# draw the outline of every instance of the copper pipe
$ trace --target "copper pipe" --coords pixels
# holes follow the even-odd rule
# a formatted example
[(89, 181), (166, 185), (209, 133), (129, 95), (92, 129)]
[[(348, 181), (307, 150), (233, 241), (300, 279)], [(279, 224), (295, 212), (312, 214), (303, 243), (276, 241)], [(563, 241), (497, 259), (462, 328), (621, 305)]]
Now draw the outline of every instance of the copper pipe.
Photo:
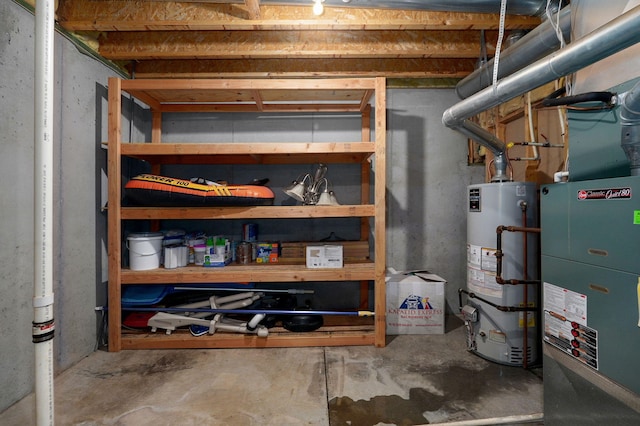
[(509, 226), (502, 225), (497, 227), (496, 231), (497, 235), (496, 250), (497, 267), (496, 268), (496, 282), (501, 285), (508, 284), (512, 285), (523, 284), (540, 284), (541, 280), (515, 279), (506, 279), (502, 278), (502, 258), (504, 255), (501, 248), (502, 244), (502, 231), (532, 233), (540, 233), (542, 229), (538, 228), (525, 227)]
[[(541, 280), (528, 280), (528, 244), (527, 233), (541, 233), (541, 228), (531, 228), (527, 227), (526, 203), (521, 203), (523, 227), (507, 226), (498, 226), (496, 230), (497, 236), (496, 250), (497, 268), (496, 282), (503, 285), (508, 284), (516, 285), (517, 284), (524, 284), (523, 297), (523, 302), (524, 308), (528, 308), (528, 284), (540, 284)], [(501, 248), (502, 244), (502, 233), (506, 230), (512, 232), (523, 232), (523, 279), (519, 280), (515, 279), (506, 280), (502, 278), (502, 261), (503, 253)], [(523, 368), (528, 368), (528, 358), (527, 354), (528, 346), (528, 316), (525, 311), (523, 322)]]

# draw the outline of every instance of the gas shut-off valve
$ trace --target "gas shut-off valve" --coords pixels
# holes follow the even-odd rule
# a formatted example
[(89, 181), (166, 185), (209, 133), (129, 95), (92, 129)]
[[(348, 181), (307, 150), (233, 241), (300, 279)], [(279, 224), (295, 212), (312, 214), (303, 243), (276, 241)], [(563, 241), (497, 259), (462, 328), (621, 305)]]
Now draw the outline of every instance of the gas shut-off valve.
[(461, 308), (462, 319), (466, 322), (476, 322), (478, 321), (478, 317), (477, 308), (474, 307), (470, 305), (466, 305)]
[(468, 350), (476, 350), (476, 345), (474, 327), (473, 323), (476, 323), (478, 320), (478, 312), (477, 308), (470, 305), (464, 305), (461, 309), (462, 319), (464, 320), (465, 326), (467, 330), (467, 346)]

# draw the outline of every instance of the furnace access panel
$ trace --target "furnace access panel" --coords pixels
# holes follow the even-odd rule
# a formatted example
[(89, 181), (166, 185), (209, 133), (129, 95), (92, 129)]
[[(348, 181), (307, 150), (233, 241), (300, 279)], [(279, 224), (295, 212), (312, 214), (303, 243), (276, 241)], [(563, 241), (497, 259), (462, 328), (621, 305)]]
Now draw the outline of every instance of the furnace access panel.
[(626, 177), (564, 183), (544, 186), (541, 191), (542, 260), (544, 341), (554, 346), (630, 390), (640, 394), (640, 177)]

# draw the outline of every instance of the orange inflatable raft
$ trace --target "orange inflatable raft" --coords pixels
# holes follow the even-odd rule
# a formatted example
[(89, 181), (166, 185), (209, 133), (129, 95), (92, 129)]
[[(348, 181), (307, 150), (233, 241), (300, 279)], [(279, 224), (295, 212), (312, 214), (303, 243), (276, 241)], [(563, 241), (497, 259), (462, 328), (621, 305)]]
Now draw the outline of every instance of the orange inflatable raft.
[(163, 207), (176, 206), (238, 206), (273, 205), (275, 195), (271, 189), (263, 185), (230, 185), (207, 182), (200, 178), (195, 182), (187, 180), (148, 174), (142, 174), (131, 179), (125, 186), (125, 199), (127, 203), (143, 206), (159, 206)]

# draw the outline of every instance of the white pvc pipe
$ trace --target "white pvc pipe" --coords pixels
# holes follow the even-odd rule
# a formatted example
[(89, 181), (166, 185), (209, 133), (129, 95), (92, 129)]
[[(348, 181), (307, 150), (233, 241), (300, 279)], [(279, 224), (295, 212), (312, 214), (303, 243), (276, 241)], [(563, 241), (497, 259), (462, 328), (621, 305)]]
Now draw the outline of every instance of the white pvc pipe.
[(34, 316), (32, 335), (35, 346), (35, 408), (37, 425), (54, 425), (53, 346), (54, 328), (53, 309), (53, 211), (53, 97), (54, 82), (53, 78), (54, 12), (54, 0), (37, 0), (35, 10), (35, 65), (34, 88), (35, 97), (34, 106), (34, 239), (34, 294), (33, 298)]
[(436, 424), (430, 422), (428, 426), (483, 426), (488, 425), (511, 424), (517, 424), (537, 422), (542, 421), (544, 418), (543, 413), (535, 413), (537, 414), (521, 415), (517, 415), (502, 417), (498, 417), (483, 419), (478, 419), (440, 423)]
[(569, 172), (567, 171), (560, 171), (555, 173), (554, 174), (554, 183), (557, 183), (562, 182), (567, 178), (569, 177)]
[(256, 329), (261, 321), (266, 317), (266, 313), (261, 313), (263, 314), (258, 314), (254, 315), (252, 319), (247, 323), (247, 328), (248, 330), (252, 330)]

